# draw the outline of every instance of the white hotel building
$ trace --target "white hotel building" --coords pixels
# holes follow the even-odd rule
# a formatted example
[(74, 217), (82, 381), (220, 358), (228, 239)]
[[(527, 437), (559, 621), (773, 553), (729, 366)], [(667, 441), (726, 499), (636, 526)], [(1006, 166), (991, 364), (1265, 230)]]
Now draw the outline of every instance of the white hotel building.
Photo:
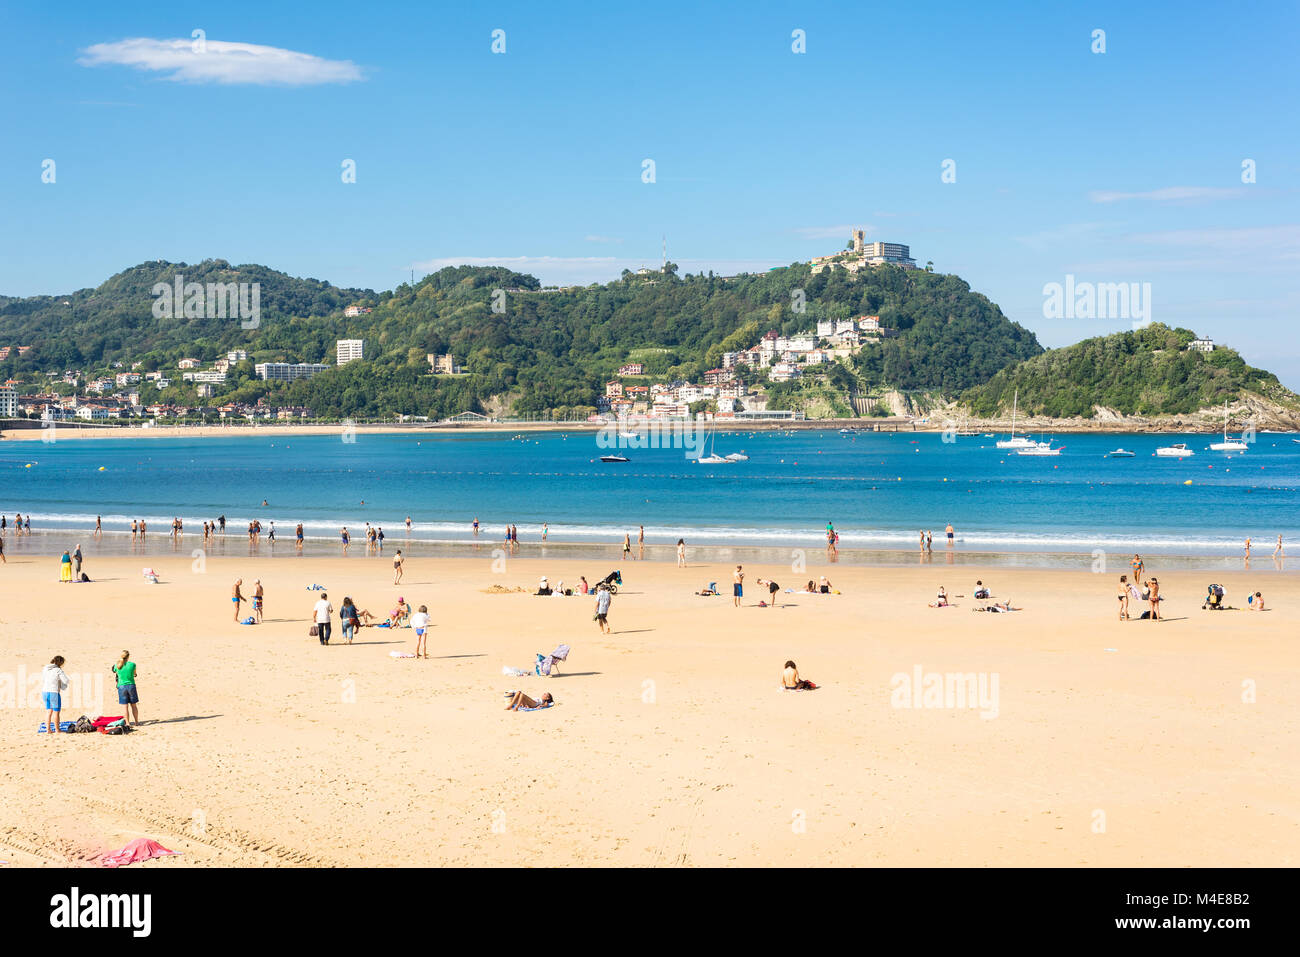
[(336, 341), (337, 365), (342, 366), (354, 360), (363, 360), (363, 339), (341, 339)]

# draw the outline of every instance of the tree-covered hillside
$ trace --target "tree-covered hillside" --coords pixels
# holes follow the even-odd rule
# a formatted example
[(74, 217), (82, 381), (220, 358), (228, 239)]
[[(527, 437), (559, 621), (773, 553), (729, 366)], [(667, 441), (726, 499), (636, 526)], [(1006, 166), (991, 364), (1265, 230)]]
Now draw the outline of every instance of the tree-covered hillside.
[(1283, 387), (1272, 373), (1248, 366), (1236, 351), (1220, 346), (1207, 353), (1187, 348), (1196, 335), (1188, 330), (1153, 323), (1138, 330), (1085, 340), (1067, 347), (1051, 350), (998, 372), (986, 383), (967, 390), (960, 398), (976, 416), (990, 416), (1009, 411), (1017, 389), (1019, 409), (1027, 415), (1092, 417), (1097, 406), (1128, 415), (1184, 414), (1241, 398), (1246, 392), (1283, 404), (1295, 403), (1296, 396)]
[[(178, 358), (213, 359), (232, 349), (247, 349), (252, 361), (332, 362), (336, 338), (364, 338), (366, 359), (289, 385), (257, 382), (248, 367), (237, 367), (221, 398), (248, 402), (259, 398), (309, 406), (319, 415), (451, 414), (495, 401), (524, 414), (592, 407), (608, 378), (627, 361), (645, 362), (649, 375), (697, 381), (724, 353), (752, 346), (769, 328), (787, 334), (812, 329), (818, 320), (874, 314), (899, 336), (865, 348), (848, 370), (830, 370), (840, 382), (956, 392), (986, 380), (1005, 365), (1042, 352), (1034, 337), (956, 276), (884, 267), (853, 275), (841, 270), (812, 275), (806, 263), (727, 279), (711, 275), (676, 276), (676, 269), (584, 287), (543, 290), (535, 278), (500, 268), (449, 267), (389, 292), (339, 289), (321, 281), (296, 279), (263, 267), (210, 260), (198, 265), (149, 263), (127, 270), (96, 288), (64, 296), (0, 299), (0, 345), (32, 345), (30, 353), (0, 363), (0, 378), (25, 372), (80, 369), (89, 375), (116, 362), (145, 362), (144, 368), (174, 369)], [(157, 319), (152, 312), (154, 283), (170, 283), (177, 272), (188, 282), (261, 282), (261, 326), (246, 330), (234, 318)], [(467, 376), (432, 376), (425, 354), (451, 352)], [(185, 387), (176, 385), (163, 398), (192, 402)], [(347, 319), (342, 309), (357, 303), (373, 310)]]

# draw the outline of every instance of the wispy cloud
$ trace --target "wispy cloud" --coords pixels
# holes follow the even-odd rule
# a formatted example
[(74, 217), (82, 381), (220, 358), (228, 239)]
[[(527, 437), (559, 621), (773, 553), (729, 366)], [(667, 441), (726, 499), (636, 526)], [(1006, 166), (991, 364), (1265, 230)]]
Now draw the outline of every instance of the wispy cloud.
[(584, 237), (584, 241), (595, 243), (608, 243), (621, 244), (624, 240), (620, 238), (600, 235), (590, 234)]
[(83, 50), (78, 62), (85, 66), (121, 65), (166, 74), (165, 79), (188, 83), (242, 84), (299, 86), (354, 82), (363, 79), (361, 69), (350, 60), (329, 60), (309, 54), (270, 46), (214, 40), (131, 38), (115, 42), (95, 44)]
[(1095, 191), (1089, 192), (1089, 198), (1092, 203), (1107, 204), (1126, 201), (1145, 201), (1161, 203), (1193, 203), (1227, 199), (1244, 198), (1247, 194), (1247, 189), (1240, 187), (1229, 188), (1178, 186), (1139, 192)]
[(846, 241), (853, 229), (863, 229), (869, 234), (875, 231), (875, 226), (868, 224), (852, 225), (819, 226), (795, 228), (794, 232), (802, 238), (807, 239), (831, 239), (838, 238)]

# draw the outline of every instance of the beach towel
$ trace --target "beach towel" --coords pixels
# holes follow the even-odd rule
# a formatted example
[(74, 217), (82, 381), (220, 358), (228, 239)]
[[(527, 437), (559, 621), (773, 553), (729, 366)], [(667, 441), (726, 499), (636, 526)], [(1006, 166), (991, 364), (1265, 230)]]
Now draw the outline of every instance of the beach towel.
[(389, 622), (382, 622), (375, 625), (375, 627), (382, 628), (390, 628), (391, 626)]
[(518, 712), (527, 712), (543, 710), (554, 706), (555, 702), (551, 702), (546, 704), (542, 704), (534, 708), (524, 708), (522, 707), (513, 709)]
[(390, 657), (397, 658), (413, 658), (417, 657), (414, 653), (398, 651), (390, 651)]
[(522, 677), (531, 675), (536, 673), (525, 668), (516, 668), (509, 666), (502, 666), (502, 674), (506, 676)]
[(120, 850), (105, 854), (100, 860), (101, 865), (105, 867), (114, 868), (148, 860), (157, 857), (176, 855), (181, 853), (166, 848), (157, 842), (150, 839), (142, 838), (132, 841)]
[(119, 721), (123, 721), (125, 716), (100, 716), (92, 721), (92, 726), (97, 730)]
[(250, 616), (240, 621), (240, 625), (255, 625), (256, 623), (255, 618)]
[[(58, 726), (59, 732), (69, 733), (75, 730), (76, 722), (72, 721), (61, 721)], [(42, 722), (39, 727), (38, 733), (50, 733), (46, 723)]]

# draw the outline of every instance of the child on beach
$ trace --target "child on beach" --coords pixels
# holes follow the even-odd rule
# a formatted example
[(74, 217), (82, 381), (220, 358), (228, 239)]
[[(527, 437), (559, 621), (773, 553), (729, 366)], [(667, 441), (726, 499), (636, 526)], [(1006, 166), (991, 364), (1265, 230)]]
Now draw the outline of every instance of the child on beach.
[(736, 608), (741, 607), (741, 602), (743, 595), (743, 582), (744, 576), (741, 564), (737, 565), (733, 575), (733, 603)]
[(138, 695), (136, 687), (136, 663), (130, 661), (130, 652), (125, 649), (111, 671), (115, 672), (117, 683), (118, 703), (126, 706), (127, 716), (131, 723), (136, 725), (140, 724), (138, 712)]
[(46, 728), (48, 733), (57, 733), (59, 728), (59, 718), (61, 711), (61, 692), (69, 686), (68, 676), (61, 670), (65, 660), (63, 656), (56, 654), (44, 668), (42, 674), (42, 686), (44, 705), (47, 710)]
[(1265, 610), (1263, 597), (1261, 592), (1257, 591), (1252, 595), (1248, 597), (1248, 610), (1263, 611)]
[(595, 619), (602, 634), (610, 634), (611, 630), (607, 618), (610, 608), (612, 597), (611, 593), (605, 583), (601, 582), (597, 587), (595, 613)]
[(429, 617), (426, 605), (421, 605), (416, 613), (411, 616), (410, 623), (415, 632), (417, 640), (415, 653), (416, 657), (428, 658), (427, 649), (426, 633), (429, 626)]

